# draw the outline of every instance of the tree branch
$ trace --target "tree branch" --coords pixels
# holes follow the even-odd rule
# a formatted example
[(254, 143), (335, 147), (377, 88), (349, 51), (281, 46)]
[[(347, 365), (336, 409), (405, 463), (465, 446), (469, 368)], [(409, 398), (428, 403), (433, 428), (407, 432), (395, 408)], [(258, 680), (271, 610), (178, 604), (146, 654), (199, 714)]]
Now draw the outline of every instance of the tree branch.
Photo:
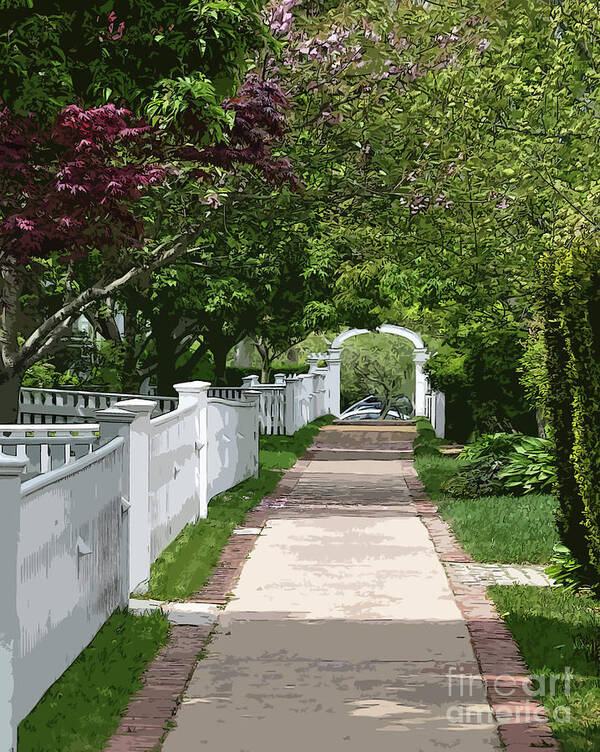
[(88, 306), (97, 300), (101, 299), (146, 273), (165, 265), (186, 253), (201, 250), (201, 246), (190, 248), (187, 243), (189, 238), (180, 236), (174, 240), (166, 241), (158, 246), (154, 252), (155, 257), (148, 263), (141, 266), (135, 266), (119, 277), (105, 284), (101, 279), (94, 285), (88, 288), (53, 314), (30, 335), (23, 346), (17, 360), (19, 368), (36, 354), (33, 362), (39, 359), (39, 353), (46, 343), (50, 342), (64, 334), (63, 322), (85, 311)]

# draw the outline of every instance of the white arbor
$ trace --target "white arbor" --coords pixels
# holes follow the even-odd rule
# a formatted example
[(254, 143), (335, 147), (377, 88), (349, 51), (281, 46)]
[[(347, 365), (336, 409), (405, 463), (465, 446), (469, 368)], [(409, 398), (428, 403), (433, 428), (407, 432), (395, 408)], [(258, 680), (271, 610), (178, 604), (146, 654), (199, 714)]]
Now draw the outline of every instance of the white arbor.
[[(415, 415), (422, 415), (427, 417), (431, 420), (438, 435), (443, 436), (445, 419), (445, 404), (444, 395), (439, 392), (431, 392), (428, 378), (423, 368), (430, 355), (420, 335), (413, 331), (401, 326), (383, 324), (375, 330), (379, 333), (390, 334), (402, 337), (410, 342), (414, 346), (413, 355), (413, 361), (415, 365), (415, 381), (414, 404)], [(371, 330), (354, 328), (344, 331), (334, 339), (328, 353), (323, 356), (328, 364), (327, 386), (329, 390), (331, 410), (333, 414), (340, 416), (340, 378), (341, 354), (345, 341), (357, 335), (366, 334)]]

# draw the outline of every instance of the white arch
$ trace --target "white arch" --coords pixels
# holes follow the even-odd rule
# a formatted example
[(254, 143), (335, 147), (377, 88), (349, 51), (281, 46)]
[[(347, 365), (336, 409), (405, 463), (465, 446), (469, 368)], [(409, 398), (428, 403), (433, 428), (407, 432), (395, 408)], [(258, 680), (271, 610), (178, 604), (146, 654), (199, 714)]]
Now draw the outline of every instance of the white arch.
[[(425, 345), (420, 335), (415, 332), (404, 327), (388, 324), (384, 324), (376, 328), (377, 333), (390, 334), (400, 336), (410, 341), (416, 349), (425, 349)], [(331, 349), (339, 349), (347, 339), (358, 335), (370, 333), (371, 330), (363, 329), (348, 329), (336, 337), (331, 344)]]
[[(414, 407), (416, 415), (426, 415), (426, 396), (429, 391), (429, 383), (428, 378), (422, 368), (430, 356), (420, 335), (415, 332), (404, 327), (387, 324), (383, 324), (375, 330), (379, 333), (397, 335), (411, 342), (414, 347), (412, 358), (415, 365), (415, 378)], [(328, 386), (331, 397), (331, 410), (335, 415), (340, 416), (340, 380), (341, 352), (345, 341), (355, 336), (370, 333), (370, 330), (353, 328), (344, 331), (334, 339), (328, 353), (327, 361), (329, 369)]]

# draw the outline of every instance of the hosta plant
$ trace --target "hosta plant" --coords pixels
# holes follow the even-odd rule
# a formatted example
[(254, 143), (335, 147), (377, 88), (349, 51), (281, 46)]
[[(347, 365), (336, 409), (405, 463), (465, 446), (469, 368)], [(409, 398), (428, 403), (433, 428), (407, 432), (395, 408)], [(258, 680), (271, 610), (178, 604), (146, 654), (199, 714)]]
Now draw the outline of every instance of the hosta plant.
[(508, 492), (528, 494), (529, 493), (550, 492), (556, 480), (556, 473), (553, 458), (550, 452), (550, 443), (544, 439), (524, 436), (516, 446), (507, 461), (499, 472), (498, 477)]

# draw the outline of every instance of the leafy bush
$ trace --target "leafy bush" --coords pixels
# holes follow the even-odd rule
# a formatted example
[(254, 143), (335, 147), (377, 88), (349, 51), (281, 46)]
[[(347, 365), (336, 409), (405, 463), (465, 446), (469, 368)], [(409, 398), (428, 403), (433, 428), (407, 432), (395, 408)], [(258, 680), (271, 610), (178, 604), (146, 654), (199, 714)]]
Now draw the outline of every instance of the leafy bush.
[(463, 450), (459, 456), (460, 471), (443, 488), (448, 495), (455, 497), (473, 498), (484, 495), (507, 494), (517, 495), (548, 492), (556, 479), (553, 459), (550, 453), (550, 442), (544, 439), (516, 434), (496, 433), (482, 436), (478, 441)]
[(413, 446), (418, 446), (428, 444), (433, 444), (437, 443), (437, 438), (434, 431), (431, 429), (424, 429), (418, 433), (417, 438), (413, 442)]
[(441, 456), (441, 453), (437, 447), (433, 444), (425, 443), (415, 447), (413, 446), (413, 457), (437, 456)]
[(457, 498), (474, 498), (499, 494), (503, 492), (503, 486), (498, 476), (499, 472), (503, 466), (502, 461), (490, 456), (482, 456), (460, 467), (458, 473), (442, 485), (442, 489), (447, 495)]
[(427, 418), (420, 417), (415, 420), (418, 435), (413, 442), (413, 453), (414, 457), (428, 457), (441, 455), (440, 451), (437, 449), (438, 439), (431, 423)]

